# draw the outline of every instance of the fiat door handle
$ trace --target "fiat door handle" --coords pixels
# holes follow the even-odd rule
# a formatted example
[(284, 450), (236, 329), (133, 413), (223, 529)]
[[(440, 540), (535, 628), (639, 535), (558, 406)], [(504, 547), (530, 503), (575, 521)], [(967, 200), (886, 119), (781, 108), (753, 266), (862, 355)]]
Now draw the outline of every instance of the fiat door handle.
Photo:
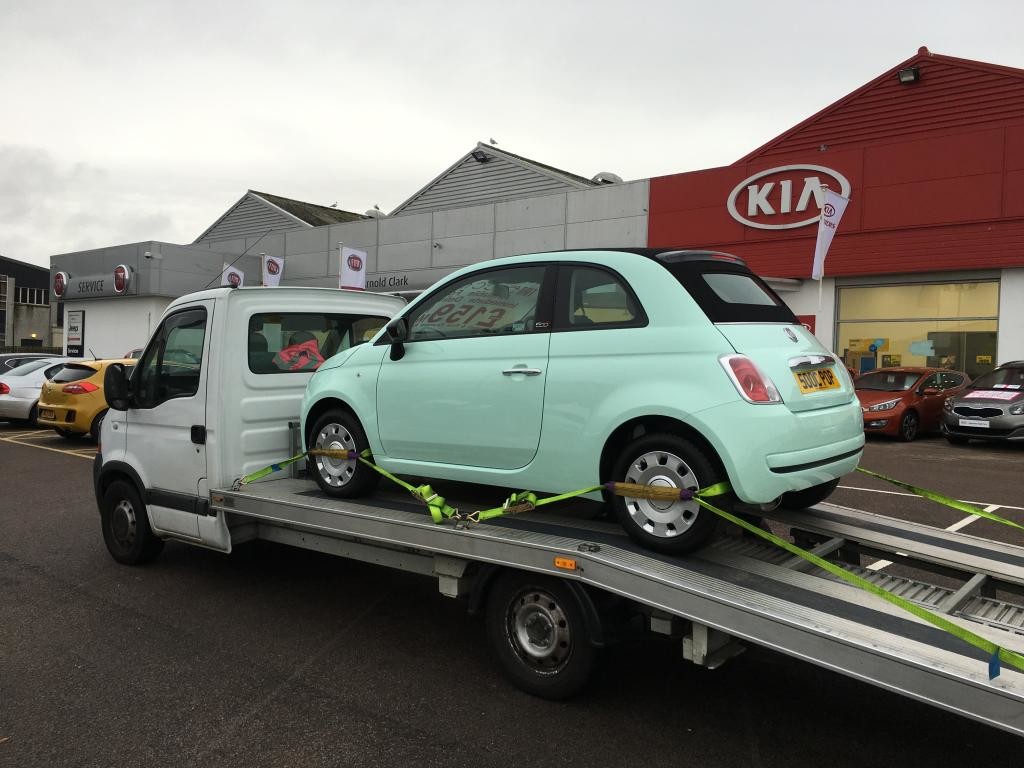
[(506, 376), (516, 375), (535, 376), (539, 375), (543, 372), (538, 368), (533, 368), (517, 367), (503, 370), (502, 374)]

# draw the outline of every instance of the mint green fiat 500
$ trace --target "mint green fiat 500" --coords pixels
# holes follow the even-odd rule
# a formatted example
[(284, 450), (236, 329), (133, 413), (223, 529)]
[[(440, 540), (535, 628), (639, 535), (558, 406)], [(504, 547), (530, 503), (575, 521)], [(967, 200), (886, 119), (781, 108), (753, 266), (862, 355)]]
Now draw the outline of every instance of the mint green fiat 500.
[[(697, 490), (727, 479), (740, 503), (805, 508), (826, 499), (842, 476), (857, 467), (864, 443), (861, 411), (845, 367), (804, 328), (778, 296), (737, 257), (712, 252), (617, 249), (532, 254), (489, 261), (456, 271), (423, 294), (368, 343), (348, 349), (325, 362), (310, 380), (303, 403), (303, 434), (307, 448), (372, 450), (375, 462), (389, 472), (553, 493), (614, 481)], [(610, 500), (624, 529), (644, 547), (680, 554), (701, 545), (713, 532), (717, 517), (690, 501), (669, 502), (616, 496)], [(380, 475), (358, 461), (316, 456), (309, 460), (310, 472), (327, 495), (352, 498), (370, 492)]]

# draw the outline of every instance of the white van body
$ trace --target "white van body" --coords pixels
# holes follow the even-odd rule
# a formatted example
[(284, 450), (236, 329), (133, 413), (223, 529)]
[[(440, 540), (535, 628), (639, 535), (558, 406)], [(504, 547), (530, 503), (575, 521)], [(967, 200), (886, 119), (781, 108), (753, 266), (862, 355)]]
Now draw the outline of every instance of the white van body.
[[(406, 303), (402, 298), (378, 294), (319, 288), (217, 288), (180, 297), (168, 306), (133, 375), (134, 379), (151, 358), (150, 350), (175, 318), (196, 309), (205, 310), (201, 362), (189, 355), (183, 367), (201, 363), (197, 392), (188, 396), (172, 396), (151, 408), (131, 407), (127, 411), (109, 410), (102, 426), (99, 454), (94, 469), (97, 494), (118, 475), (132, 480), (146, 504), (151, 528), (161, 537), (172, 537), (229, 553), (231, 538), (224, 515), (207, 514), (210, 488), (230, 487), (236, 479), (291, 456), (289, 422), (299, 422), (302, 395), (314, 370), (253, 372), (249, 350), (253, 316), (317, 313), (378, 316), (383, 324)], [(348, 347), (365, 339), (349, 340)]]

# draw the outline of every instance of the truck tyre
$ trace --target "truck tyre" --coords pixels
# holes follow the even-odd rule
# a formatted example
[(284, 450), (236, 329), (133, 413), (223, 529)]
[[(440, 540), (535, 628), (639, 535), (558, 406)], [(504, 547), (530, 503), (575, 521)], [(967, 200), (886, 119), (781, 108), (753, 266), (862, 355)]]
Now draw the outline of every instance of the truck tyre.
[(151, 530), (146, 509), (132, 483), (124, 480), (117, 480), (112, 483), (104, 494), (101, 509), (101, 523), (104, 540), (109, 552), (115, 560), (123, 564), (134, 565), (152, 561), (163, 549), (164, 541), (156, 536)]
[[(315, 455), (309, 457), (308, 468), (320, 488), (329, 496), (341, 498), (354, 498), (370, 493), (377, 485), (380, 475), (357, 459), (344, 459)], [(310, 449), (349, 450), (360, 453), (368, 448), (368, 442), (360, 423), (351, 413), (338, 409), (332, 409), (323, 414), (317, 421), (311, 433), (309, 443)]]
[(573, 696), (586, 684), (597, 660), (598, 652), (588, 638), (582, 612), (576, 599), (566, 585), (555, 578), (516, 571), (507, 571), (498, 577), (487, 599), (485, 621), (488, 641), (503, 670), (516, 686), (530, 694), (550, 700), (559, 700)]
[[(700, 448), (684, 438), (668, 433), (644, 435), (630, 443), (620, 455), (613, 470), (613, 480), (629, 483), (696, 490), (719, 483), (723, 478), (712, 462)], [(646, 548), (670, 554), (684, 554), (700, 547), (712, 536), (717, 526), (718, 516), (700, 507), (696, 501), (663, 501), (616, 496), (612, 496), (612, 504), (620, 523), (631, 538)]]
[(780, 506), (786, 509), (795, 510), (805, 509), (817, 505), (829, 497), (839, 484), (839, 479), (837, 479), (799, 491), (786, 493), (781, 497)]

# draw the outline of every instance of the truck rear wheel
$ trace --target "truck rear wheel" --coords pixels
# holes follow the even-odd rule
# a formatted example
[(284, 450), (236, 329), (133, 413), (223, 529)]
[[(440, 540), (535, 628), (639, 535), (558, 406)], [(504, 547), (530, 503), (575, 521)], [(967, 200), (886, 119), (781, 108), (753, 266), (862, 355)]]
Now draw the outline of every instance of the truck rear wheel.
[(508, 677), (522, 690), (542, 698), (556, 700), (567, 698), (577, 693), (587, 683), (597, 658), (597, 650), (589, 641), (582, 612), (576, 599), (567, 587), (557, 579), (521, 572), (509, 571), (499, 576), (488, 597), (485, 620), (489, 644)]
[[(328, 495), (341, 498), (352, 498), (370, 493), (377, 485), (380, 475), (357, 459), (344, 459), (317, 455), (309, 456), (308, 468), (320, 488)], [(348, 451), (360, 453), (368, 448), (368, 441), (358, 420), (350, 413), (337, 408), (324, 413), (317, 421), (311, 433), (309, 443), (310, 449)]]
[(163, 550), (164, 542), (153, 533), (150, 527), (146, 509), (133, 484), (122, 479), (112, 483), (104, 494), (101, 509), (101, 523), (104, 540), (109, 552), (116, 561), (130, 565), (142, 564), (153, 560)]

